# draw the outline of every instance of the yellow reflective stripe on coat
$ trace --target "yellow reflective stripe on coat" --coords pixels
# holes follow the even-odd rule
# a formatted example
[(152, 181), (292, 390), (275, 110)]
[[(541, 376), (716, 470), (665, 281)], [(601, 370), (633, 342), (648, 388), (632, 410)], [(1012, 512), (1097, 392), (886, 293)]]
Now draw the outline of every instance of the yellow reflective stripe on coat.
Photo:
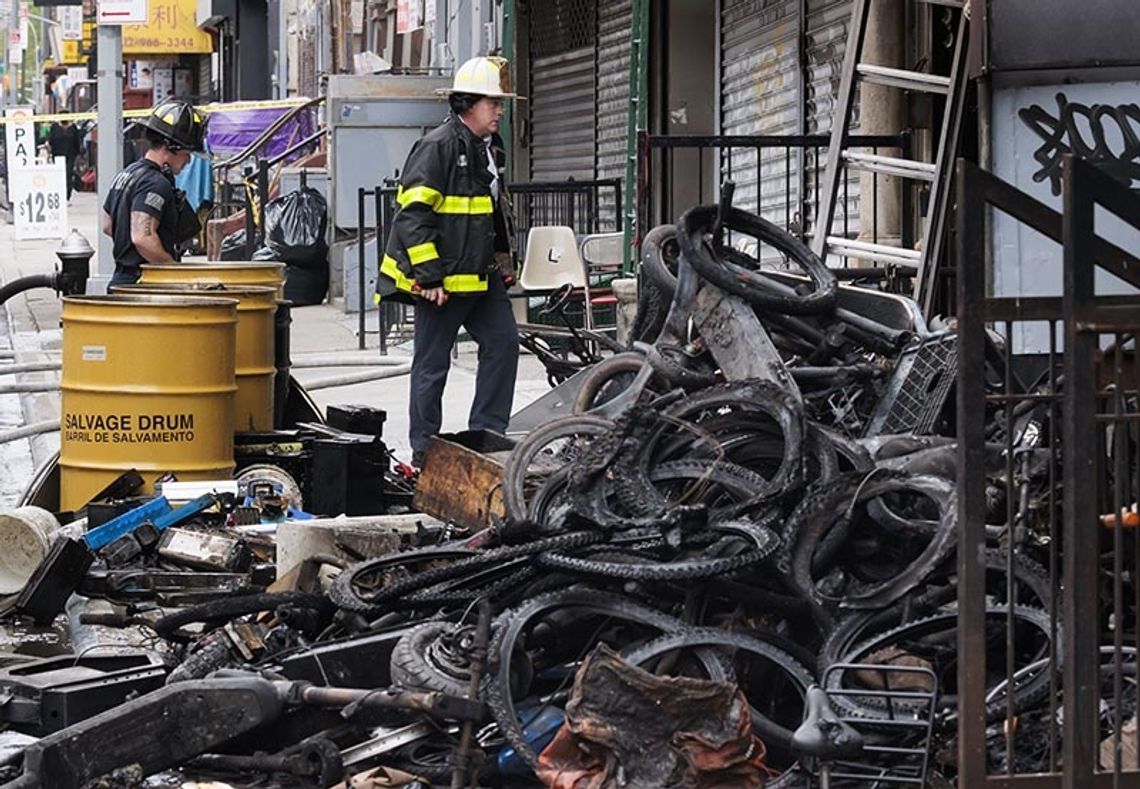
[(407, 253), (412, 266), (439, 259), (439, 254), (434, 242), (430, 241), (407, 248)]
[[(483, 292), (487, 290), (487, 279), (476, 274), (458, 274), (444, 277), (442, 283), (445, 290), (451, 293), (466, 293)], [(379, 271), (392, 279), (397, 289), (409, 293), (413, 292), (414, 280), (409, 278), (400, 270), (396, 260), (388, 255), (384, 255)]]
[(490, 196), (476, 196), (472, 197), (454, 196), (443, 197), (442, 203), (434, 209), (437, 213), (446, 214), (480, 215), (493, 213), (493, 204)]
[(396, 260), (388, 255), (384, 255), (381, 263), (380, 272), (393, 280), (397, 289), (410, 293), (412, 292), (414, 281), (405, 276), (399, 268)]
[(442, 214), (478, 215), (493, 213), (493, 203), (491, 196), (445, 196), (437, 190), (427, 186), (416, 186), (405, 190), (402, 186), (398, 190), (396, 200), (402, 208), (414, 203), (421, 203), (431, 207), (434, 212)]
[(399, 186), (396, 198), (398, 204), (403, 207), (416, 202), (426, 204), (436, 211), (445, 198), (439, 191), (427, 186), (415, 186), (405, 190), (402, 186)]
[(487, 279), (478, 275), (472, 274), (456, 274), (458, 275), (445, 276), (443, 280), (443, 286), (445, 290), (451, 293), (459, 293), (482, 292), (487, 290)]

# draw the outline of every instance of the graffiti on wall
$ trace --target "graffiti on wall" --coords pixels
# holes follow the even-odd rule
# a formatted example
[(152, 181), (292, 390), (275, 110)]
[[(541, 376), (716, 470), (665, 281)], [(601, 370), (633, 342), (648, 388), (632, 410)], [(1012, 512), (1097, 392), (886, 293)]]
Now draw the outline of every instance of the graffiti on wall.
[(1140, 179), (1140, 107), (1136, 104), (1086, 104), (1069, 101), (1065, 93), (1058, 92), (1055, 97), (1057, 108), (1054, 113), (1037, 104), (1019, 110), (1018, 116), (1042, 141), (1032, 156), (1041, 166), (1032, 176), (1038, 182), (1049, 180), (1053, 195), (1061, 195), (1062, 158), (1065, 153), (1072, 153), (1097, 165), (1129, 186)]

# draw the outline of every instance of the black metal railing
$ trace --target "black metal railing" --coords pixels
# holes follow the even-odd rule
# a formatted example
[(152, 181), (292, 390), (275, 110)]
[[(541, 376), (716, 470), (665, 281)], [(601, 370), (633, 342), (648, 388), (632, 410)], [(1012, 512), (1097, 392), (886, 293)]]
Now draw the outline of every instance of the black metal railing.
[[(1140, 361), (1135, 347), (1140, 328), (1140, 295), (1097, 295), (1094, 274), (1103, 268), (1135, 283), (1140, 274), (1140, 258), (1096, 236), (1093, 216), (1111, 214), (1132, 233), (1140, 231), (1140, 202), (1126, 188), (1084, 162), (1065, 157), (1064, 216), (973, 165), (957, 163), (957, 268), (959, 339), (958, 410), (958, 656), (957, 683), (958, 784), (971, 787), (1090, 787), (1136, 785), (1140, 734), (1125, 728), (1136, 713), (1137, 639), (1140, 629), (1140, 543), (1135, 504), (1140, 496)], [(1056, 242), (1063, 296), (987, 295), (987, 222), (995, 208)], [(1037, 569), (1027, 576), (1026, 561), (1034, 561)], [(1032, 574), (1044, 575), (1033, 592)]]
[[(647, 231), (658, 224), (673, 222), (690, 206), (718, 202), (720, 184), (728, 179), (735, 183), (734, 206), (754, 212), (778, 225), (810, 245), (824, 174), (830, 135), (692, 136), (653, 135), (643, 132), (639, 134), (637, 159), (636, 246)], [(861, 232), (864, 239), (877, 243), (882, 235), (878, 226), (879, 174), (872, 174), (873, 189), (869, 195), (860, 195), (859, 174), (853, 174), (842, 182), (831, 235), (853, 237)], [(874, 153), (893, 151), (907, 159), (911, 145), (909, 135), (851, 135), (850, 149)], [(912, 189), (898, 184), (900, 244), (908, 249), (913, 245)], [(847, 266), (846, 258), (829, 264)]]
[(512, 198), (516, 217), (517, 247), (521, 256), (525, 254), (526, 237), (531, 227), (549, 225), (569, 226), (578, 235), (619, 231), (620, 227), (619, 216), (622, 197), (621, 180), (616, 178), (591, 181), (535, 182), (522, 182), (507, 185)]
[[(357, 191), (357, 251), (358, 325), (357, 330), (359, 351), (366, 348), (366, 315), (369, 305), (373, 304), (373, 289), (368, 288), (368, 270), (376, 277), (391, 222), (395, 214), (398, 187), (389, 181), (370, 190), (360, 187)], [(406, 317), (405, 305), (398, 302), (389, 301), (380, 303), (377, 313), (380, 355), (386, 355), (389, 329), (393, 326), (404, 321)], [(374, 225), (371, 229), (377, 244), (377, 256), (371, 260), (367, 259), (366, 250), (368, 231), (366, 220), (367, 201), (370, 197), (374, 202)]]

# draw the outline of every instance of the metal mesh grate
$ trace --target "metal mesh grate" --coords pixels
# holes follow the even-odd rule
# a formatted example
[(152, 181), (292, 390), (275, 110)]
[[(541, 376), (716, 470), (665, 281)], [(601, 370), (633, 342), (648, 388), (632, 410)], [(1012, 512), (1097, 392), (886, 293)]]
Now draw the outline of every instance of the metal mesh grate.
[(528, 4), (530, 19), (530, 46), (534, 55), (543, 57), (594, 45), (597, 35), (597, 0), (560, 0), (560, 2), (532, 2)]
[[(840, 710), (850, 711), (839, 715), (840, 720), (860, 733), (866, 742), (855, 760), (840, 760), (832, 765), (830, 777), (842, 786), (890, 787), (897, 786), (928, 786), (927, 773), (939, 691), (937, 677), (929, 668), (879, 663), (836, 663), (826, 668), (823, 681), (829, 700)], [(870, 713), (865, 706), (869, 701), (879, 705), (878, 712)]]
[(945, 404), (957, 373), (957, 334), (949, 333), (926, 339), (904, 352), (897, 364), (887, 391), (869, 422), (865, 433), (870, 436), (910, 432), (922, 434), (931, 432)]

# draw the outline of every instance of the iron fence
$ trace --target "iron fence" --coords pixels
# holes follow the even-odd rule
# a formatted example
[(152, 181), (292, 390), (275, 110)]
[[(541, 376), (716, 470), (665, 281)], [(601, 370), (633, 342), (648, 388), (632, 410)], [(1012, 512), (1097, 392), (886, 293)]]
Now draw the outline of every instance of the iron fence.
[[(1111, 214), (1140, 233), (1140, 202), (1124, 187), (1086, 163), (1066, 157), (1064, 216), (964, 161), (957, 167), (957, 257), (959, 336), (958, 415), (958, 481), (959, 495), (957, 721), (958, 786), (976, 787), (1089, 787), (1137, 785), (1137, 635), (1140, 631), (1140, 549), (1135, 508), (1140, 491), (1140, 367), (1135, 346), (1140, 324), (1140, 295), (1101, 295), (1095, 291), (1094, 272), (1104, 268), (1135, 283), (1140, 267), (1137, 257), (1095, 235), (1094, 218)], [(1063, 297), (986, 296), (987, 220), (996, 208), (1057, 242), (1064, 278)]]
[(621, 230), (615, 206), (621, 206), (622, 194), (621, 180), (615, 178), (591, 181), (531, 182), (509, 184), (508, 189), (512, 197), (516, 218), (517, 246), (521, 257), (525, 252), (527, 234), (532, 227), (547, 225), (562, 225), (571, 227), (578, 236)]
[[(717, 202), (721, 182), (731, 179), (736, 185), (734, 204), (777, 224), (810, 246), (830, 141), (830, 135), (687, 136), (652, 135), (642, 131), (638, 138), (636, 228), (638, 241), (653, 226), (674, 221), (692, 205)], [(862, 195), (858, 173), (842, 181), (831, 234), (877, 242), (884, 236), (879, 226), (879, 186), (884, 175), (866, 174), (872, 186), (867, 196)], [(911, 144), (909, 135), (851, 135), (850, 149), (875, 153), (892, 150), (909, 159)], [(899, 179), (891, 179), (897, 190), (900, 223), (898, 243), (907, 248), (913, 247), (912, 190)], [(847, 258), (837, 258), (828, 265), (847, 268)], [(760, 259), (765, 262), (776, 257), (759, 250)]]

